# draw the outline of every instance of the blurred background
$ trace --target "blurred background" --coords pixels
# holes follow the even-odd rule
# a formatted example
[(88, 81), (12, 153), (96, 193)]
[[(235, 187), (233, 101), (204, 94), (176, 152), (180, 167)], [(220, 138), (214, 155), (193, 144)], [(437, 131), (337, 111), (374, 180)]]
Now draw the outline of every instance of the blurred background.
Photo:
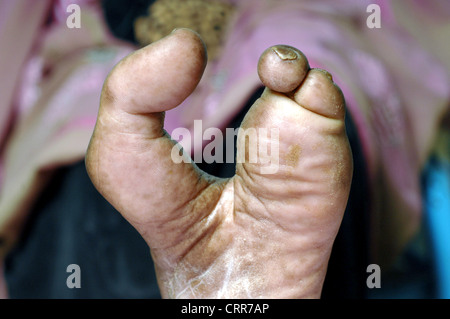
[[(209, 61), (204, 76), (195, 92), (177, 108), (166, 113), (165, 129), (170, 133), (177, 126), (192, 129), (194, 119), (203, 119), (203, 127), (236, 128), (263, 88), (255, 70), (260, 54), (270, 45), (285, 44), (300, 48), (308, 58), (311, 66), (327, 69), (344, 93), (347, 105), (346, 127), (353, 153), (354, 177), (346, 213), (334, 246), (323, 291), (323, 298), (450, 298), (450, 41), (450, 1), (329, 0), (102, 0), (0, 0), (0, 296), (9, 298), (160, 298), (149, 249), (141, 237), (93, 187), (84, 168), (84, 155), (95, 124), (102, 85), (113, 66), (128, 54), (169, 34), (174, 28), (185, 27), (198, 31), (206, 43)], [(234, 163), (199, 163), (200, 168), (216, 176), (229, 177), (234, 174)], [(81, 288), (67, 288), (69, 264), (78, 264), (81, 270)], [(381, 288), (369, 288), (367, 284), (370, 264), (380, 265)], [(224, 153), (236, 151), (224, 148)]]

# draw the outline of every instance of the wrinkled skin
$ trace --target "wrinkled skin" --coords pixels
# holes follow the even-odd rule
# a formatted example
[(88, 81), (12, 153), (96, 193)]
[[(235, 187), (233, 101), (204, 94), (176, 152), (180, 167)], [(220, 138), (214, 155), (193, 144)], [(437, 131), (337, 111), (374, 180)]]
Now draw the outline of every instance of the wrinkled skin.
[[(98, 118), (86, 157), (87, 170), (94, 184), (102, 194), (139, 232), (150, 247), (162, 296), (172, 298), (316, 298), (320, 297), (331, 249), (346, 206), (352, 175), (352, 158), (344, 126), (345, 103), (341, 92), (326, 71), (309, 68), (306, 58), (296, 49), (277, 46), (264, 52), (260, 60), (258, 72), (267, 88), (249, 111), (242, 124), (242, 128), (279, 128), (279, 170), (273, 174), (261, 174), (262, 163), (237, 163), (236, 175), (229, 179), (220, 179), (202, 172), (192, 162), (175, 164), (170, 157), (175, 143), (163, 129), (164, 112), (179, 105), (197, 86), (206, 65), (205, 47), (197, 34), (185, 29), (179, 29), (163, 39), (137, 51), (120, 62), (111, 72), (104, 84)], [(294, 89), (283, 87), (283, 83), (293, 85)]]

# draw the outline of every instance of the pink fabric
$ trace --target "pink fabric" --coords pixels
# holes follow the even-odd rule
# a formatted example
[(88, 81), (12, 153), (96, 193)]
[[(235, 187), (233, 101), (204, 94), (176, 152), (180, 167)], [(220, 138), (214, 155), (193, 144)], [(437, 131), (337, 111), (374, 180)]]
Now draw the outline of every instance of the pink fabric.
[[(0, 1), (1, 20), (0, 37), (1, 66), (0, 88), (2, 97), (0, 111), (0, 236), (2, 244), (0, 248), (0, 265), (5, 256), (16, 240), (30, 208), (46, 184), (53, 170), (59, 166), (83, 159), (96, 120), (101, 89), (106, 76), (118, 61), (135, 49), (113, 38), (103, 23), (98, 1), (77, 1), (81, 8), (82, 24), (81, 29), (69, 29), (66, 25), (67, 11), (66, 1), (17, 1)], [(5, 294), (3, 276), (0, 276), (0, 296)]]
[[(15, 1), (1, 1), (0, 7), (0, 71), (2, 75), (0, 79), (0, 150), (4, 148), (5, 140), (13, 114), (13, 109), (14, 105), (13, 100), (16, 86), (20, 81), (20, 76), (24, 62), (25, 62), (38, 34), (49, 7), (50, 1), (35, 1), (31, 2), (24, 0), (19, 0)], [(0, 166), (0, 182), (3, 175), (3, 169)], [(27, 24), (22, 22), (27, 20)], [(22, 31), (19, 34), (18, 30)]]

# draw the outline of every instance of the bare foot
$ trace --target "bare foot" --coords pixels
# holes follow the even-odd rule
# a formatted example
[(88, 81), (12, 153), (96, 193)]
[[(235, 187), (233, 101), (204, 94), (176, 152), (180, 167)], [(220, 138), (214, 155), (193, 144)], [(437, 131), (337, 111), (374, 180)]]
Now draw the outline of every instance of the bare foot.
[(262, 163), (238, 163), (235, 176), (229, 179), (218, 179), (201, 171), (192, 163), (175, 163), (170, 156), (175, 143), (163, 129), (164, 112), (179, 105), (194, 90), (202, 75), (206, 62), (205, 47), (196, 33), (181, 28), (165, 38), (132, 54), (120, 62), (105, 81), (97, 123), (86, 157), (87, 170), (95, 186), (140, 233), (149, 245), (154, 261), (162, 297), (201, 298), (316, 298), (320, 296), (330, 254), (346, 205), (352, 177), (352, 158), (344, 126), (345, 103), (341, 92), (327, 72), (310, 68), (301, 51), (285, 46), (275, 46), (265, 51), (260, 60), (258, 72), (267, 88), (245, 117), (241, 128), (279, 128), (279, 166), (276, 173), (261, 174)]

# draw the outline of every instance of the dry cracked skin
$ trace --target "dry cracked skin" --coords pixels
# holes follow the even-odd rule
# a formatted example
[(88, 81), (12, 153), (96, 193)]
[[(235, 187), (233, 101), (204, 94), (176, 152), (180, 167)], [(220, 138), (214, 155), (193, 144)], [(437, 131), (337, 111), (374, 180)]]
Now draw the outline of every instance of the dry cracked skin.
[(139, 232), (150, 247), (162, 296), (168, 298), (316, 298), (320, 296), (330, 254), (347, 202), (352, 175), (352, 157), (344, 125), (345, 105), (343, 94), (326, 71), (310, 68), (306, 57), (295, 48), (280, 45), (268, 49), (261, 56), (258, 72), (267, 89), (250, 109), (242, 123), (242, 128), (279, 128), (279, 168), (274, 174), (261, 174), (262, 161), (237, 163), (235, 176), (228, 179), (217, 178), (199, 170), (192, 161), (174, 163), (170, 156), (175, 143), (164, 130), (164, 112), (177, 106), (194, 91), (206, 66), (206, 47), (197, 33), (186, 29), (179, 29), (166, 37), (133, 53), (117, 64), (105, 81), (97, 122), (86, 157), (87, 170), (94, 184), (103, 195)]

